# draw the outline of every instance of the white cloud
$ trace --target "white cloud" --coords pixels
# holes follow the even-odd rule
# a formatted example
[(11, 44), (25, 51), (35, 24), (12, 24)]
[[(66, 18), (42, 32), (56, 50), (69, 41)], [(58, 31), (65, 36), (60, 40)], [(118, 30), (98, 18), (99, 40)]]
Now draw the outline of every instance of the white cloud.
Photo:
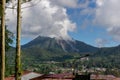
[[(52, 4), (51, 1), (52, 0), (33, 0), (33, 1), (23, 4), (22, 7), (28, 6), (32, 4), (36, 4), (35, 6), (28, 8), (23, 9), (22, 12), (22, 36), (25, 37), (29, 37), (33, 38), (39, 35), (44, 36), (54, 37), (61, 38), (61, 37), (65, 39), (71, 39), (71, 38), (68, 34), (69, 31), (74, 31), (76, 27), (76, 24), (74, 23), (70, 20), (69, 20), (68, 16), (66, 12), (66, 8), (63, 7), (56, 4)], [(16, 10), (14, 10), (14, 13), (12, 12), (13, 10), (7, 9), (7, 15), (6, 15), (9, 20), (7, 23), (8, 24), (8, 28), (13, 32), (17, 31), (16, 30)], [(36, 3), (37, 1), (37, 5)]]
[(67, 7), (74, 8), (78, 6), (78, 0), (66, 0), (68, 1), (64, 0), (51, 0), (53, 4), (58, 4), (56, 5)]
[(87, 8), (90, 2), (94, 0), (89, 1), (91, 0), (66, 0), (68, 1), (64, 0), (49, 0), (53, 3), (51, 4), (56, 4), (63, 7), (72, 8)]
[(120, 4), (119, 6), (120, 0), (108, 0), (110, 1), (106, 0), (97, 0), (96, 3), (98, 5), (96, 9), (96, 13), (95, 20), (96, 24), (98, 24), (104, 26), (106, 28), (107, 28), (108, 33), (113, 36), (113, 37), (115, 40), (120, 42)]
[(108, 42), (106, 39), (98, 38), (95, 40), (97, 46), (100, 47), (104, 47)]
[(104, 2), (104, 0), (96, 0), (96, 2), (98, 6), (102, 6)]
[[(36, 6), (28, 8), (22, 10), (22, 36), (25, 37), (33, 37), (31, 38), (38, 36), (38, 35), (55, 37), (59, 38), (70, 39), (70, 37), (68, 34), (69, 31), (74, 31), (76, 27), (76, 23), (73, 23), (68, 17), (68, 15), (66, 11), (67, 10), (66, 7), (69, 8), (82, 8), (79, 19), (80, 18), (82, 19), (84, 25), (85, 23), (85, 26), (91, 24), (93, 18), (95, 24), (103, 26), (106, 30), (115, 40), (120, 42), (120, 4), (119, 6), (120, 0), (82, 0), (79, 3), (79, 0), (41, 0), (32, 0), (34, 1), (25, 4), (22, 6), (27, 6), (33, 4), (38, 4)], [(15, 9), (13, 14), (13, 10), (7, 9), (7, 18), (9, 18), (8, 25), (9, 25), (8, 28), (14, 32), (16, 31), (15, 24), (16, 26), (16, 17), (15, 19), (16, 14), (16, 10)], [(91, 1), (96, 2), (97, 7), (88, 7)], [(81, 18), (81, 17), (85, 16), (87, 18), (85, 19)], [(93, 16), (92, 18), (90, 17)]]

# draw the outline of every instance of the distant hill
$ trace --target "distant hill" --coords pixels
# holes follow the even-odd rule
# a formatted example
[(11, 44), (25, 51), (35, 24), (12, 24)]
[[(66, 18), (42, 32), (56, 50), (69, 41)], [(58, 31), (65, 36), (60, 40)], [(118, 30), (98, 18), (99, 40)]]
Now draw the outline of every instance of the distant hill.
[(93, 54), (95, 55), (93, 56), (105, 56), (116, 55), (120, 54), (120, 45), (113, 47), (111, 47), (101, 48)]
[(38, 37), (26, 44), (22, 46), (23, 49), (32, 48), (32, 47), (36, 47), (39, 48), (37, 47), (47, 50), (52, 51), (56, 50), (54, 51), (62, 51), (71, 53), (74, 52), (80, 53), (85, 52), (85, 53), (88, 52), (94, 52), (98, 50), (98, 48), (92, 46), (80, 41), (74, 40), (73, 41), (67, 40), (68, 41), (64, 40), (59, 40), (54, 38), (44, 37), (38, 36), (40, 37)]
[(114, 68), (118, 68), (119, 70), (120, 66), (119, 63), (120, 65), (120, 58), (119, 60), (120, 56), (120, 44), (119, 46), (113, 47), (100, 48), (99, 50), (94, 53), (91, 57), (88, 66), (89, 64), (89, 67), (95, 66), (94, 67), (96, 66), (97, 67), (101, 67), (112, 68), (110, 69)]

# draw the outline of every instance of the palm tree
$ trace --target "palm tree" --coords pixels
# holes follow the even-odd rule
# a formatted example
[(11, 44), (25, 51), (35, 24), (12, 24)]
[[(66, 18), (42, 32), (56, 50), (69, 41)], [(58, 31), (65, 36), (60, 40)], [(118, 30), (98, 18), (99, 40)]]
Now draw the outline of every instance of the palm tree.
[(17, 28), (16, 41), (16, 56), (15, 63), (16, 61), (15, 70), (15, 80), (21, 80), (21, 50), (20, 41), (21, 37), (20, 39), (21, 31), (21, 0), (18, 0), (17, 11)]
[(0, 27), (1, 31), (0, 29), (1, 33), (1, 46), (0, 44), (1, 48), (1, 71), (0, 80), (4, 80), (5, 76), (5, 6), (6, 0), (2, 0), (1, 4), (0, 8), (1, 6), (1, 29)]

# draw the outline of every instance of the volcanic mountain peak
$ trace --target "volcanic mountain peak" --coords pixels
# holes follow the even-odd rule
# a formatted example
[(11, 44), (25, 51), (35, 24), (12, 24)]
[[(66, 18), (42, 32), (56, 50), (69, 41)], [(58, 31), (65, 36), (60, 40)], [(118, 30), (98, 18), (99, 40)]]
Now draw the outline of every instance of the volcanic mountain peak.
[(60, 40), (55, 38), (45, 37), (40, 36), (38, 37), (26, 44), (22, 46), (22, 48), (35, 47), (39, 47), (43, 49), (47, 49), (58, 50), (66, 52), (79, 52), (77, 53), (84, 52), (95, 52), (98, 48), (91, 46), (83, 42), (75, 40), (64, 40), (60, 39)]

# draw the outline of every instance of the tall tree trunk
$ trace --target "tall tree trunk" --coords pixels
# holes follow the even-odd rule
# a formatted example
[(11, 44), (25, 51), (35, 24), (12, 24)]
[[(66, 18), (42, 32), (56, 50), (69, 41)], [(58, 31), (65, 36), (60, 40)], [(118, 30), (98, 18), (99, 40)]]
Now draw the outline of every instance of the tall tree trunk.
[(16, 61), (15, 70), (15, 80), (21, 80), (21, 50), (20, 41), (21, 37), (20, 39), (21, 33), (21, 0), (18, 0), (17, 11), (17, 28), (16, 41), (16, 58), (15, 63)]
[(1, 15), (1, 29), (0, 27), (1, 31), (0, 29), (1, 33), (1, 46), (0, 44), (1, 48), (1, 68), (0, 72), (1, 70), (0, 80), (4, 80), (5, 78), (5, 6), (6, 0), (2, 0), (2, 3), (1, 8), (2, 6), (1, 10), (2, 8)]

